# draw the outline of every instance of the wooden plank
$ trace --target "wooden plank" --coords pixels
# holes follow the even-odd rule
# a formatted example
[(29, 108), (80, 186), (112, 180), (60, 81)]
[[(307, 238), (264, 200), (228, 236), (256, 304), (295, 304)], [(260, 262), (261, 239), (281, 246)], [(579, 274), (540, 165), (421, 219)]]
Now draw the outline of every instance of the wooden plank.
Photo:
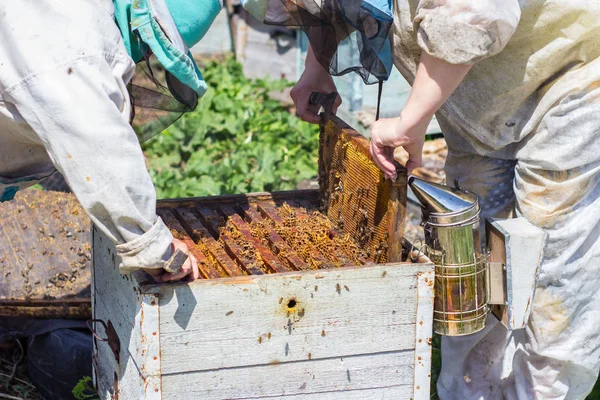
[(435, 278), (434, 271), (430, 270), (418, 274), (417, 291), (417, 309), (416, 316), (417, 320), (415, 337), (414, 382), (414, 389), (416, 398), (421, 396), (425, 399), (429, 399), (431, 375), (432, 337), (433, 327), (433, 320), (432, 316), (433, 312), (434, 290), (433, 290)]
[(241, 269), (248, 275), (261, 275), (265, 273), (260, 267), (256, 266), (256, 262), (263, 262), (258, 258), (250, 259), (244, 255), (244, 250), (242, 247), (235, 243), (234, 239), (227, 233), (221, 232), (220, 236), (222, 240), (222, 244), (229, 256), (236, 261)]
[(287, 243), (259, 213), (253, 208), (248, 207), (243, 210), (245, 219), (250, 222), (262, 223), (269, 233), (269, 243), (274, 252), (281, 258), (285, 259), (290, 269), (297, 270), (309, 270), (311, 268)]
[(177, 239), (181, 240), (187, 245), (188, 249), (198, 262), (198, 268), (202, 277), (206, 279), (215, 279), (221, 277), (217, 269), (196, 244), (188, 235), (183, 227), (172, 212), (166, 209), (161, 210), (159, 209), (157, 213), (169, 228), (177, 233), (175, 236)]
[(227, 253), (238, 265), (246, 274), (253, 275), (260, 275), (266, 273), (257, 264), (263, 262), (260, 259), (252, 257), (254, 253), (254, 249), (244, 249), (235, 241), (231, 234), (227, 233), (225, 229), (225, 218), (219, 214), (215, 209), (207, 207), (196, 208), (197, 212), (204, 224), (215, 237), (220, 239), (221, 244)]
[[(94, 339), (94, 353), (97, 361), (95, 367), (99, 394), (102, 399), (111, 399), (111, 393), (114, 393), (114, 377), (116, 373), (120, 399), (160, 399), (161, 392), (155, 392), (158, 370), (149, 368), (157, 368), (147, 359), (155, 357), (154, 349), (158, 348), (159, 332), (147, 332), (149, 320), (158, 323), (158, 300), (153, 307), (144, 307), (144, 302), (150, 303), (155, 296), (151, 293), (143, 295), (139, 292), (137, 281), (132, 275), (120, 275), (114, 245), (94, 227), (93, 232), (94, 251), (93, 256), (94, 293), (94, 318), (112, 323), (119, 338), (120, 348), (118, 363), (107, 343)], [(105, 336), (104, 328), (97, 322), (95, 328), (101, 336)]]
[[(160, 400), (161, 392), (155, 393), (155, 398), (145, 396), (145, 382), (136, 365), (131, 359), (126, 359), (121, 365), (117, 365), (112, 352), (106, 343), (95, 340), (94, 349), (94, 369), (96, 373), (96, 384), (98, 395), (102, 400), (125, 399), (148, 399)], [(115, 392), (115, 387), (118, 391), (118, 397), (112, 397)], [(115, 373), (117, 382), (115, 386)], [(127, 352), (122, 354), (126, 356)]]
[(201, 223), (191, 209), (183, 208), (179, 208), (175, 210), (175, 215), (191, 237), (196, 243), (205, 245), (204, 251), (209, 253), (218, 263), (221, 269), (221, 276), (239, 276), (245, 274), (234, 261), (229, 257), (221, 246)]
[[(162, 391), (160, 387), (160, 377), (156, 376), (144, 377), (135, 363), (127, 359), (118, 366), (114, 360), (114, 357), (111, 351), (105, 343), (95, 341), (95, 352), (94, 369), (96, 373), (97, 390), (99, 398), (103, 400), (124, 399), (162, 400)], [(113, 396), (116, 390), (118, 392), (118, 396)]]
[(162, 200), (158, 201), (158, 208), (177, 208), (200, 207), (206, 206), (213, 208), (224, 204), (240, 206), (249, 205), (264, 201), (272, 201), (276, 203), (281, 203), (289, 199), (298, 199), (307, 200), (318, 204), (319, 198), (319, 190), (294, 190), (290, 191), (286, 191), (267, 193), (268, 192), (231, 195), (227, 195), (200, 197)]
[(311, 202), (304, 200), (295, 200), (296, 203), (307, 210), (308, 212), (317, 211), (318, 211), (318, 207), (312, 202)]
[(261, 268), (256, 265), (257, 262), (263, 262), (259, 258), (249, 259), (244, 256), (244, 250), (240, 245), (236, 244), (234, 240), (229, 234), (222, 232), (220, 235), (222, 239), (222, 244), (225, 249), (231, 258), (232, 258), (237, 262), (241, 269), (245, 271), (246, 274), (251, 275), (261, 275), (265, 273)]
[(221, 232), (222, 228), (225, 227), (226, 221), (224, 217), (217, 213), (214, 207), (217, 207), (217, 205), (211, 205), (213, 206), (196, 207), (195, 211), (200, 218), (203, 224), (208, 230), (215, 239), (219, 239)]
[[(292, 400), (296, 399), (305, 400), (349, 400), (382, 399), (408, 399), (410, 395), (407, 388), (407, 385), (395, 385), (382, 388), (372, 389), (364, 389), (344, 391), (326, 392), (314, 393), (308, 394), (288, 395), (269, 397), (265, 397), (268, 399), (273, 399)], [(248, 398), (249, 400), (256, 399), (256, 398)], [(422, 398), (416, 398), (415, 400), (420, 399)]]
[(267, 398), (302, 399), (371, 399), (382, 398), (371, 396), (384, 394), (394, 399), (410, 399), (413, 395), (413, 350), (398, 352), (307, 361), (292, 363), (263, 365), (251, 367), (190, 372), (186, 374), (163, 374), (163, 388), (165, 398), (214, 400), (221, 399), (263, 399)]
[(5, 317), (19, 317), (42, 318), (56, 318), (89, 319), (92, 314), (90, 301), (81, 299), (81, 302), (74, 301), (72, 302), (53, 303), (42, 305), (24, 304), (14, 305), (8, 305), (3, 302), (0, 306), (0, 316)]
[[(196, 281), (189, 285), (161, 285), (161, 339), (163, 360), (162, 373), (175, 373), (193, 370), (223, 368), (303, 360), (311, 357), (315, 359), (388, 351), (396, 351), (414, 348), (417, 272), (431, 270), (431, 265), (413, 265), (399, 264), (347, 269), (308, 271), (270, 275), (228, 278), (217, 281)], [(194, 308), (184, 306), (193, 303), (195, 298), (204, 300)], [(190, 320), (183, 330), (177, 320)], [(198, 365), (198, 359), (202, 359), (202, 365)]]
[(250, 227), (236, 212), (232, 207), (226, 206), (220, 208), (227, 214), (231, 221), (236, 228), (256, 250), (261, 256), (263, 261), (273, 273), (282, 272), (288, 272), (291, 270), (281, 263), (281, 262), (261, 241), (261, 240), (253, 236)]
[[(139, 371), (144, 384), (144, 399), (149, 400), (159, 400), (162, 398), (161, 375), (161, 359), (160, 326), (158, 293), (142, 293), (141, 298), (141, 309), (139, 315), (136, 316), (135, 325), (138, 326), (141, 333), (141, 341), (139, 345), (141, 353), (141, 363), (139, 366)], [(121, 386), (129, 384), (127, 377), (123, 377), (120, 382)]]
[[(141, 332), (136, 328), (135, 321), (141, 310), (141, 297), (136, 284), (129, 275), (121, 275), (118, 270), (118, 264), (115, 256), (116, 252), (113, 244), (94, 227), (94, 251), (93, 255), (94, 289), (94, 318), (103, 320), (106, 324), (111, 321), (121, 341), (122, 359), (126, 360), (128, 356), (127, 351), (131, 350), (131, 361), (137, 365), (141, 364), (141, 352), (137, 343), (141, 342)], [(100, 335), (104, 335), (104, 330), (100, 324), (94, 324)], [(105, 341), (98, 344), (107, 347)]]

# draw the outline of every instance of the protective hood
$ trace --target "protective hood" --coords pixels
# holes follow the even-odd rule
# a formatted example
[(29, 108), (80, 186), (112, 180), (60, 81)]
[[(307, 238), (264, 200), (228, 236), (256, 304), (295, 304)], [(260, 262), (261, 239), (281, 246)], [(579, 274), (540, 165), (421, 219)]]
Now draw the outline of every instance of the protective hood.
[(115, 11), (115, 20), (120, 29), (124, 42), (129, 54), (138, 65), (135, 78), (129, 87), (133, 105), (132, 124), (141, 140), (146, 140), (170, 125), (184, 113), (195, 109), (198, 99), (207, 91), (207, 86), (189, 50), (194, 45), (202, 38), (222, 8), (222, 3), (218, 0), (187, 1), (181, 0), (113, 0)]
[(392, 70), (391, 48), (388, 35), (393, 22), (392, 0), (241, 0), (243, 6), (258, 20), (271, 25), (300, 27), (307, 35), (316, 58), (332, 75), (343, 75), (350, 72), (357, 72), (366, 84), (388, 80)]

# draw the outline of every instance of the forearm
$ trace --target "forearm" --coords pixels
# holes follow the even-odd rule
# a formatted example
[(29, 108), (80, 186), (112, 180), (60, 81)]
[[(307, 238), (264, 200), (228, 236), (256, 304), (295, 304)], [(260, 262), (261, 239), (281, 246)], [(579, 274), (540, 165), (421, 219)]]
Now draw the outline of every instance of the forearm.
[(428, 124), (435, 113), (444, 103), (455, 90), (471, 68), (471, 64), (451, 64), (423, 52), (421, 56), (416, 75), (409, 98), (405, 106), (402, 111), (402, 118), (412, 121), (416, 124)]
[(324, 69), (321, 65), (316, 58), (316, 57), (313, 50), (312, 45), (309, 44), (305, 61), (305, 66), (306, 70), (310, 70), (314, 68), (324, 70)]
[(374, 124), (371, 131), (371, 153), (374, 160), (388, 178), (396, 179), (396, 166), (393, 160), (393, 153), (388, 150), (401, 146), (408, 152), (409, 156), (406, 166), (409, 172), (421, 165), (423, 144), (427, 127), (434, 114), (450, 96), (460, 83), (471, 67), (470, 65), (454, 65), (433, 57), (423, 51), (409, 98), (399, 118), (381, 119)]
[[(324, 74), (330, 76), (329, 68), (324, 65), (328, 65), (329, 65), (329, 61), (325, 60), (326, 57), (322, 60), (317, 59), (311, 44), (309, 44), (305, 61), (305, 72), (311, 74), (315, 74), (319, 75)], [(330, 60), (333, 55), (332, 53), (328, 59)], [(323, 65), (325, 64), (319, 61), (327, 62), (327, 64)]]

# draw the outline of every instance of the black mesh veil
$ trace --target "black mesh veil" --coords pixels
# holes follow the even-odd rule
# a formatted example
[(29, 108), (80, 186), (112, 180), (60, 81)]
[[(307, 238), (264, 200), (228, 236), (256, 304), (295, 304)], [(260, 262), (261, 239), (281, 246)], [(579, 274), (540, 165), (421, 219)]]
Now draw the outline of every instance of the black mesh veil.
[(134, 76), (128, 87), (132, 107), (130, 122), (140, 141), (141, 142), (148, 140), (162, 131), (179, 119), (184, 113), (195, 110), (199, 97), (194, 91), (181, 83), (172, 75), (167, 72), (151, 54), (144, 60), (137, 63)]
[(264, 22), (271, 25), (299, 27), (306, 33), (317, 60), (333, 75), (343, 75), (349, 72), (357, 72), (367, 85), (388, 79), (392, 66), (388, 35), (393, 22), (390, 0), (269, 0)]

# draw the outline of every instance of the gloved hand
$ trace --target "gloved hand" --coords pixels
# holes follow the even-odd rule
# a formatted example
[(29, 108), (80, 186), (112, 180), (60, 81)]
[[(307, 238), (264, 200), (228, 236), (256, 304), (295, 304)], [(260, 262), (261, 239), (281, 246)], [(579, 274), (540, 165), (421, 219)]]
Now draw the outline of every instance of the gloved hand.
[(180, 250), (187, 254), (188, 258), (177, 273), (172, 274), (162, 269), (144, 269), (148, 274), (152, 276), (155, 281), (160, 282), (179, 281), (189, 276), (188, 280), (192, 281), (199, 278), (198, 262), (191, 252), (189, 250), (186, 244), (182, 241), (174, 238), (172, 244), (172, 253), (174, 254), (176, 250)]
[[(309, 101), (310, 97), (313, 92), (320, 92), (325, 93), (338, 92), (332, 78), (328, 71), (324, 69), (314, 56), (312, 50), (309, 46), (305, 67), (305, 70), (297, 83), (291, 91), (290, 95), (296, 107), (298, 116), (305, 121), (316, 124), (320, 123), (320, 118), (318, 114), (320, 107), (319, 105), (312, 105)], [(332, 108), (332, 112), (335, 113), (342, 102), (341, 97), (338, 96)]]
[(429, 121), (416, 121), (412, 122), (407, 118), (402, 116), (397, 118), (386, 118), (376, 121), (371, 128), (371, 138), (370, 151), (374, 161), (384, 173), (385, 177), (392, 180), (396, 180), (396, 168), (394, 164), (394, 151), (396, 147), (402, 146), (409, 153), (409, 158), (405, 166), (410, 174), (414, 168), (420, 167), (422, 160), (422, 152), (425, 136)]

